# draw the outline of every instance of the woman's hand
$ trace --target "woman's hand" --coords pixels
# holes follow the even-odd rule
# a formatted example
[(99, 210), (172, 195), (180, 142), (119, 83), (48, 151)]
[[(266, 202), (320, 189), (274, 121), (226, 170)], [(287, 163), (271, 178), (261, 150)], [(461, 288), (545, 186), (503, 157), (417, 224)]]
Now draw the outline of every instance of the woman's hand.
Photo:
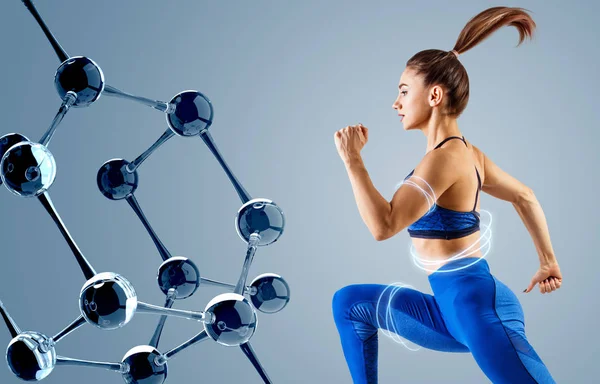
[(347, 163), (354, 158), (360, 157), (360, 152), (368, 140), (368, 129), (361, 124), (353, 126), (348, 126), (335, 132), (334, 137), (337, 150), (344, 163)]
[(562, 283), (562, 275), (558, 264), (559, 263), (555, 262), (550, 264), (540, 266), (540, 269), (536, 273), (532, 279), (527, 289), (522, 292), (528, 293), (534, 288), (535, 284), (539, 284), (540, 291), (542, 294), (547, 293), (554, 291), (560, 287)]

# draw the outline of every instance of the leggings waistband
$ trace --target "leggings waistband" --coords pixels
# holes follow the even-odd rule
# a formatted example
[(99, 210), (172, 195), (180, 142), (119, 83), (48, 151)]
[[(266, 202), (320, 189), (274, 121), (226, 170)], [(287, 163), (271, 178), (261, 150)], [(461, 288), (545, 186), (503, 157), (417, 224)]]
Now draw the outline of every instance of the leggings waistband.
[(435, 271), (428, 276), (430, 283), (434, 283), (449, 280), (453, 280), (459, 277), (465, 276), (486, 275), (491, 274), (489, 266), (486, 260), (480, 257), (463, 257), (465, 258), (456, 259), (448, 262)]

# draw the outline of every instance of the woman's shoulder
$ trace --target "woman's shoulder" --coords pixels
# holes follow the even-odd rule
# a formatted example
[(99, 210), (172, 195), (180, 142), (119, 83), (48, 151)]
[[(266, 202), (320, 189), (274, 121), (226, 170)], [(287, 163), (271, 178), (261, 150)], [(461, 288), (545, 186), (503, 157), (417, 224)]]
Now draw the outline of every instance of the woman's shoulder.
[(472, 153), (473, 159), (474, 160), (477, 171), (479, 173), (482, 185), (485, 177), (485, 154), (476, 146), (470, 142), (467, 141), (468, 145), (469, 148), (472, 149)]

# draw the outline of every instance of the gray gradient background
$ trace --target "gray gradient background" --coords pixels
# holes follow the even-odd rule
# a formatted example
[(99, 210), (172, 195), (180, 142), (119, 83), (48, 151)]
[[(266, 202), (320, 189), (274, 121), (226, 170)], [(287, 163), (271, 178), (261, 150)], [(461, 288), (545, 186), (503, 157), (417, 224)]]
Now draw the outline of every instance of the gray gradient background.
[[(376, 188), (390, 200), (396, 184), (422, 159), (427, 141), (420, 132), (406, 133), (391, 106), (397, 94), (397, 83), (407, 59), (420, 50), (431, 48), (450, 50), (468, 18), (498, 3), (485, 1), (429, 1), (420, 5), (411, 1), (280, 1), (111, 1), (39, 0), (36, 6), (69, 54), (89, 56), (101, 66), (109, 84), (137, 95), (166, 100), (185, 89), (198, 89), (212, 100), (216, 112), (211, 133), (231, 168), (252, 196), (272, 199), (285, 211), (287, 226), (279, 242), (258, 251), (248, 278), (267, 272), (281, 273), (291, 285), (292, 297), (288, 307), (274, 315), (259, 314), (258, 328), (251, 342), (274, 383), (351, 383), (331, 312), (332, 293), (347, 284), (404, 282), (431, 294), (426, 276), (412, 264), (408, 251), (409, 238), (405, 231), (384, 242), (375, 242), (359, 216), (348, 177), (334, 146), (333, 132), (358, 121), (370, 128), (370, 140), (361, 153)], [(592, 240), (598, 236), (597, 180), (599, 119), (595, 105), (598, 85), (598, 4), (589, 2), (506, 1), (506, 5), (529, 8), (538, 26), (535, 39), (515, 49), (519, 36), (514, 28), (503, 28), (460, 58), (470, 77), (471, 99), (458, 125), (465, 136), (505, 170), (532, 188), (543, 206), (565, 282), (561, 290), (548, 295), (522, 293), (539, 265), (533, 242), (511, 205), (482, 194), (482, 208), (494, 214), (494, 238), (488, 259), (493, 274), (517, 293), (525, 312), (527, 336), (559, 383), (595, 383), (598, 344), (597, 254)], [(59, 167), (50, 195), (79, 247), (98, 271), (118, 271), (133, 283), (141, 301), (162, 305), (164, 299), (154, 277), (161, 260), (149, 236), (126, 202), (106, 200), (96, 188), (96, 172), (102, 163), (117, 156), (133, 160), (166, 130), (164, 115), (141, 105), (103, 96), (94, 106), (70, 111), (49, 145)], [(235, 283), (246, 251), (233, 226), (240, 201), (225, 174), (201, 140), (173, 137), (141, 166), (137, 198), (158, 235), (174, 255), (192, 257), (206, 277)], [(21, 327), (53, 335), (78, 316), (77, 298), (84, 279), (65, 241), (38, 201), (16, 197), (2, 187), (0, 201), (2, 215), (0, 296)], [(60, 105), (52, 80), (59, 62), (31, 16), (18, 0), (0, 2), (0, 100), (4, 117), (0, 134), (16, 131), (38, 141)], [(379, 375), (381, 383), (488, 383), (470, 354), (452, 354), (426, 350), (408, 351), (380, 333)], [(170, 360), (168, 383), (258, 383), (262, 382), (239, 348), (227, 348), (207, 340)], [(120, 361), (128, 349), (148, 342), (159, 317), (139, 314), (122, 330), (102, 331), (87, 325), (59, 343), (56, 351), (64, 356), (103, 361)], [(117, 372), (79, 367), (58, 367), (44, 383), (122, 383)], [(171, 317), (167, 323), (160, 346), (166, 352), (201, 330), (199, 323)], [(221, 289), (206, 286), (190, 299), (176, 302), (175, 308), (201, 310)], [(19, 383), (2, 360), (0, 383)], [(9, 334), (1, 330), (0, 346), (9, 344)]]

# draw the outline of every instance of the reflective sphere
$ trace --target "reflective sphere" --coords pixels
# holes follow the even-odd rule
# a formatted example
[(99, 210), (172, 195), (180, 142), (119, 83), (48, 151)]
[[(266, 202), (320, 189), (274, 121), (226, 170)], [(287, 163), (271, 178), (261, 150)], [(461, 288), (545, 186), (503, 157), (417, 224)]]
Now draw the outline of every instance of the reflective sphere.
[(125, 278), (118, 274), (110, 272), (105, 272), (98, 274), (86, 282), (82, 288), (79, 299), (79, 304), (80, 310), (87, 322), (102, 329), (114, 329), (119, 328), (127, 324), (132, 318), (137, 307), (137, 298), (136, 293), (133, 287)]
[(235, 222), (237, 234), (246, 242), (248, 242), (252, 233), (257, 232), (262, 236), (259, 242), (260, 246), (268, 245), (278, 240), (283, 232), (285, 223), (283, 212), (277, 205), (270, 200), (262, 198), (257, 198), (249, 201), (242, 206), (238, 211)]
[(214, 322), (211, 324), (205, 323), (205, 328), (209, 336), (218, 343), (227, 346), (238, 346), (250, 340), (255, 330), (257, 322), (256, 312), (247, 300), (241, 295), (234, 293), (224, 293), (212, 299), (207, 305), (205, 311), (213, 315)]
[(178, 94), (169, 102), (175, 105), (175, 111), (166, 115), (168, 125), (175, 134), (182, 136), (193, 136), (197, 135), (204, 129), (208, 129), (212, 123), (213, 115), (213, 108), (211, 103), (206, 96), (197, 91), (189, 90)]
[(56, 175), (56, 162), (51, 152), (44, 146), (38, 143), (28, 141), (24, 141), (10, 147), (3, 156), (0, 162), (0, 177), (2, 181), (11, 192), (19, 196), (28, 197), (33, 197), (38, 196), (47, 190), (52, 184)]
[[(10, 147), (21, 142), (30, 140), (28, 138), (18, 133), (10, 133), (0, 137), (0, 161), (3, 156)], [(3, 182), (0, 176), (0, 186)]]
[(55, 74), (55, 86), (62, 100), (68, 91), (72, 91), (77, 93), (77, 98), (73, 106), (78, 107), (85, 107), (97, 100), (104, 89), (104, 76), (102, 70), (95, 62), (88, 58), (80, 56), (75, 56), (66, 60), (60, 65)]
[(166, 296), (170, 288), (175, 288), (177, 291), (176, 299), (183, 299), (189, 297), (196, 291), (200, 284), (200, 273), (197, 267), (189, 258), (179, 257), (173, 257), (165, 261), (160, 265), (157, 278), (160, 288)]
[(160, 352), (151, 346), (145, 345), (139, 346), (133, 348), (126, 353), (122, 361), (123, 362), (128, 364), (130, 368), (128, 373), (124, 373), (123, 377), (126, 383), (131, 384), (162, 384), (165, 380), (167, 376), (167, 364), (162, 365), (158, 365), (154, 362), (157, 357), (161, 356)]
[(55, 367), (56, 361), (56, 353), (54, 347), (49, 348), (45, 353), (41, 351), (40, 345), (49, 341), (49, 338), (41, 333), (28, 331), (20, 334), (11, 340), (7, 348), (6, 355), (6, 360), (11, 371), (19, 378), (26, 381), (38, 381), (43, 379), (49, 375)]
[(265, 313), (275, 313), (283, 309), (289, 301), (290, 297), (290, 288), (286, 281), (279, 275), (271, 273), (266, 273), (256, 277), (252, 282), (250, 286), (257, 289), (249, 295), (253, 306), (258, 310)]
[(112, 200), (118, 200), (123, 199), (136, 191), (138, 184), (138, 177), (137, 170), (131, 173), (126, 170), (126, 168), (129, 162), (123, 159), (111, 159), (104, 163), (100, 168), (97, 174), (97, 184), (100, 191), (104, 196)]

